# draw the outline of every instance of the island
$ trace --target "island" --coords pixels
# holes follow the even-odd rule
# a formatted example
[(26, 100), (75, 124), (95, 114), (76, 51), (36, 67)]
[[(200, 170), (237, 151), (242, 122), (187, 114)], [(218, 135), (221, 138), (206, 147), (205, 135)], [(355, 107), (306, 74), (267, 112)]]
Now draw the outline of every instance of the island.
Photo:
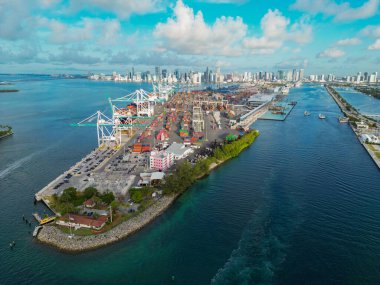
[(112, 113), (111, 118), (99, 111), (73, 126), (96, 126), (98, 137), (98, 147), (35, 194), (36, 203), (42, 201), (52, 212), (49, 216), (45, 215), (41, 218), (38, 213), (32, 214), (40, 224), (35, 230), (33, 235), (41, 242), (68, 252), (74, 252), (90, 250), (115, 242), (128, 236), (142, 228), (164, 212), (175, 200), (198, 180), (206, 176), (214, 169), (228, 160), (238, 156), (241, 152), (252, 144), (259, 135), (259, 131), (250, 129), (250, 125), (264, 114), (271, 111), (284, 97), (291, 86), (278, 87), (265, 85), (254, 88), (242, 85), (212, 89), (188, 90), (186, 86), (181, 90), (175, 90), (173, 86), (157, 86), (158, 91), (149, 93), (141, 89), (122, 97), (109, 100)]
[(0, 125), (0, 139), (3, 138), (4, 138), (13, 134), (13, 131), (11, 126), (4, 125)]

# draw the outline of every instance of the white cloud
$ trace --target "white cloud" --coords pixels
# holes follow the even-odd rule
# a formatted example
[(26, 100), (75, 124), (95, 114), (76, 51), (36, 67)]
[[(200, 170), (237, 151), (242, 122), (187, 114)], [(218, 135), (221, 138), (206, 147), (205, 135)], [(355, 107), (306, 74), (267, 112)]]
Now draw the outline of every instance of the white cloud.
[(154, 32), (154, 36), (161, 42), (159, 48), (162, 49), (170, 49), (175, 51), (180, 54), (197, 54), (220, 55), (237, 55), (241, 53), (238, 47), (238, 43), (243, 39), (246, 34), (247, 27), (243, 22), (243, 20), (239, 17), (234, 18), (230, 17), (225, 17), (217, 18), (213, 24), (209, 25), (205, 23), (202, 12), (198, 11), (195, 15), (192, 8), (186, 5), (180, 0), (178, 0), (174, 9), (174, 17), (167, 19), (166, 23), (158, 23), (155, 28)]
[(345, 55), (345, 52), (335, 47), (331, 47), (333, 48), (329, 48), (323, 51), (318, 54), (317, 53), (317, 58), (337, 58), (341, 57)]
[(323, 14), (327, 16), (333, 16), (335, 21), (347, 22), (356, 20), (361, 19), (366, 19), (372, 17), (377, 14), (379, 4), (379, 0), (369, 0), (365, 2), (365, 3), (358, 7), (352, 8), (349, 2), (337, 3), (333, 0), (297, 0), (291, 7), (293, 9), (314, 14)]
[(60, 0), (38, 0), (38, 3), (44, 8), (49, 8), (55, 5), (56, 5), (62, 1)]
[(336, 42), (336, 45), (341, 46), (350, 46), (357, 45), (361, 43), (361, 40), (357, 38), (345, 38), (347, 39), (343, 39)]
[(373, 44), (368, 47), (368, 50), (380, 50), (380, 39), (377, 39)]
[(50, 61), (57, 64), (79, 64), (92, 65), (97, 64), (102, 62), (102, 58), (95, 56), (86, 54), (77, 50), (78, 49), (68, 49), (64, 48), (58, 53), (50, 54), (49, 57), (49, 61)]
[(105, 20), (107, 21), (103, 21), (100, 25), (102, 27), (102, 31), (101, 33), (103, 36), (99, 38), (98, 42), (102, 44), (109, 45), (107, 44), (115, 43), (116, 41), (120, 36), (120, 28), (121, 30), (120, 22), (117, 20)]
[(274, 65), (275, 68), (282, 69), (286, 69), (301, 68), (305, 68), (308, 66), (309, 62), (307, 59), (303, 58), (290, 58), (290, 59), (282, 61)]
[(66, 44), (82, 42), (95, 41), (99, 44), (105, 45), (115, 43), (120, 35), (120, 22), (117, 20), (113, 20), (109, 19), (105, 20), (90, 18), (84, 18), (77, 22), (69, 25), (54, 19), (38, 18), (38, 24), (42, 27), (48, 28), (49, 32), (49, 42), (53, 44)]
[(277, 10), (269, 10), (261, 20), (260, 26), (263, 32), (262, 37), (252, 37), (244, 40), (244, 46), (249, 49), (254, 53), (261, 54), (268, 54), (272, 53), (277, 49), (283, 46), (284, 42), (289, 41), (295, 42), (300, 44), (304, 44), (310, 41), (312, 36), (312, 27), (306, 23), (306, 19), (301, 19), (301, 21), (295, 23), (289, 27), (290, 20), (281, 14), (281, 12)]
[(69, 10), (79, 11), (84, 10), (95, 10), (97, 7), (105, 11), (108, 11), (114, 14), (123, 19), (127, 19), (130, 15), (135, 14), (141, 15), (156, 12), (162, 9), (161, 5), (163, 1), (159, 0), (96, 0), (90, 0), (92, 1), (84, 0), (72, 0)]
[(199, 0), (199, 2), (213, 3), (216, 4), (242, 4), (248, 1), (246, 0)]
[(376, 38), (380, 37), (380, 25), (370, 25), (368, 26), (367, 26), (363, 29), (360, 31), (360, 35), (365, 36)]
[(15, 40), (27, 38), (33, 30), (34, 26), (31, 13), (32, 1), (14, 0), (10, 1), (6, 0), (0, 0), (0, 38), (8, 40)]

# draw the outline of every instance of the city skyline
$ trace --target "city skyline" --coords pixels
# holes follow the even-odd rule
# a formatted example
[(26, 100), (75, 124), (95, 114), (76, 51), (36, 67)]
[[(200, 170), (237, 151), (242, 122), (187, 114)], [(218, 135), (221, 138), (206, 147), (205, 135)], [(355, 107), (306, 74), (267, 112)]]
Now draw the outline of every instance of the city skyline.
[(337, 2), (332, 0), (292, 0), (285, 3), (232, 0), (182, 1), (135, 0), (110, 2), (101, 0), (93, 1), (91, 7), (84, 1), (52, 0), (4, 1), (0, 2), (0, 55), (2, 72), (60, 73), (109, 72), (131, 66), (144, 70), (157, 66), (166, 66), (171, 69), (180, 68), (190, 68), (199, 69), (205, 66), (219, 66), (228, 72), (252, 70), (307, 69), (309, 74), (335, 73), (339, 77), (349, 73), (354, 74), (359, 70), (375, 73), (380, 62), (380, 24), (378, 20), (379, 0)]
[(193, 83), (197, 84), (204, 83), (220, 83), (243, 82), (249, 82), (256, 83), (261, 81), (266, 82), (295, 82), (305, 80), (313, 82), (343, 82), (359, 84), (367, 83), (372, 84), (376, 84), (380, 82), (378, 78), (378, 72), (370, 72), (366, 71), (362, 73), (361, 71), (354, 74), (345, 74), (341, 77), (331, 73), (313, 74), (308, 74), (303, 68), (299, 69), (285, 69), (274, 71), (268, 71), (262, 70), (258, 71), (230, 72), (223, 72), (220, 67), (215, 67), (214, 71), (208, 67), (203, 71), (201, 69), (197, 70), (181, 70), (177, 68), (172, 70), (159, 66), (155, 66), (153, 70), (138, 71), (133, 66), (131, 70), (126, 69), (124, 74), (113, 70), (112, 74), (102, 73), (92, 73), (87, 77), (92, 80), (115, 81), (138, 82), (144, 82), (179, 83)]

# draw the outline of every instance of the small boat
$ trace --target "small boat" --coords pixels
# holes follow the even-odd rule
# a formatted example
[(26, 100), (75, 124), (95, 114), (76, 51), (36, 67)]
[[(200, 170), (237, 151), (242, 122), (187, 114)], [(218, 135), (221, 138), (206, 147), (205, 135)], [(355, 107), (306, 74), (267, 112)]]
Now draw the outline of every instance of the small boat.
[(310, 116), (310, 112), (306, 111), (304, 111), (304, 116)]
[(325, 119), (326, 117), (326, 116), (320, 113), (319, 114), (319, 119)]
[(349, 118), (345, 117), (339, 117), (339, 122), (342, 123), (347, 123), (349, 120)]

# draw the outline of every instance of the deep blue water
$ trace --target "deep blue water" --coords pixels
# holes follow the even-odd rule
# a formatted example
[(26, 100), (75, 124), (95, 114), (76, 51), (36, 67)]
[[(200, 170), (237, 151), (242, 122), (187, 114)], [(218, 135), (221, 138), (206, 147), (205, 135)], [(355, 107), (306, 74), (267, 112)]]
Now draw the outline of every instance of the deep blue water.
[[(75, 255), (62, 253), (33, 241), (29, 233), (31, 229), (22, 222), (22, 214), (30, 216), (34, 209), (33, 194), (96, 146), (96, 129), (69, 127), (70, 123), (78, 121), (98, 110), (107, 109), (107, 98), (124, 95), (138, 86), (81, 80), (35, 80), (18, 82), (16, 86), (21, 92), (0, 94), (0, 122), (14, 126), (15, 135), (0, 142), (0, 284), (150, 284), (380, 284), (380, 173), (349, 127), (338, 123), (339, 109), (322, 87), (309, 85), (291, 91), (289, 99), (299, 102), (285, 122), (259, 121), (253, 125), (261, 134), (255, 143), (237, 158), (230, 161), (193, 186), (172, 207), (153, 223), (132, 237), (110, 246), (94, 251)], [(327, 115), (326, 121), (317, 119), (319, 111)], [(14, 239), (17, 246), (11, 251), (7, 245)], [(312, 113), (311, 117), (303, 117), (304, 109)]]

